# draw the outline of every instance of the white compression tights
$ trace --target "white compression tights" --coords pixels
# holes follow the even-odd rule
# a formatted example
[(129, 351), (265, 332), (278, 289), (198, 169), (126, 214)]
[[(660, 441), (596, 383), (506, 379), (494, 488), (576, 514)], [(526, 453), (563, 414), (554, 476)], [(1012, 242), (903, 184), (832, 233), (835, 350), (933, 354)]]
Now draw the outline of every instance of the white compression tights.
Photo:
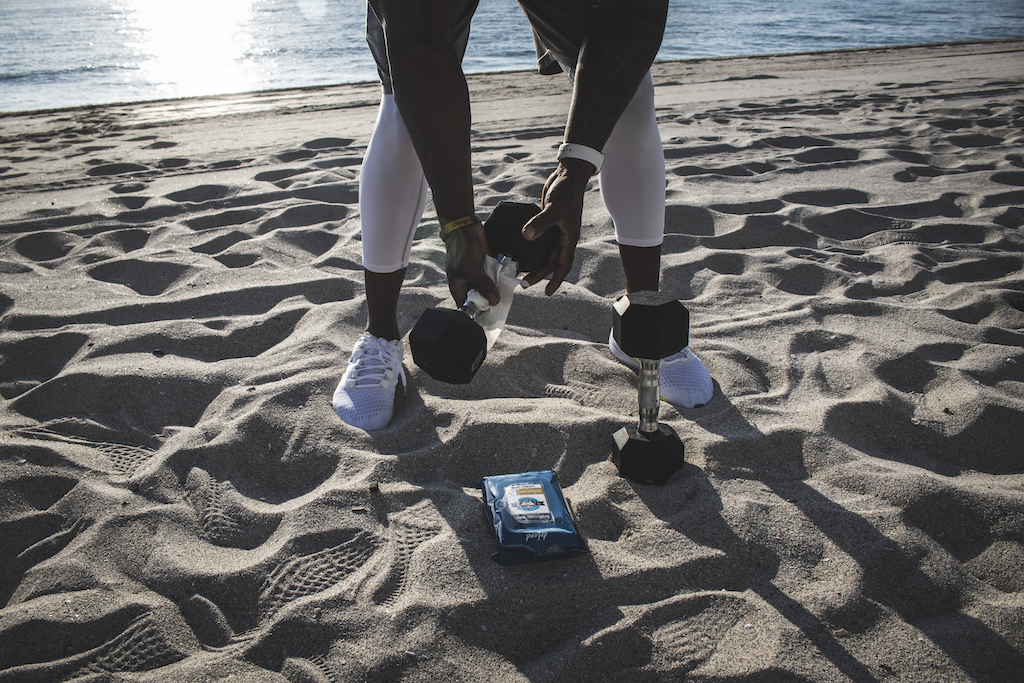
[(377, 120), (362, 166), (359, 182), (359, 201), (364, 269), (379, 273), (391, 273), (406, 267), (409, 263), (415, 231), (424, 211), (427, 197), (427, 184), (410, 137), (391, 94), (385, 94), (382, 99)]
[[(359, 186), (359, 201), (362, 229), (363, 265), (368, 270), (379, 273), (391, 273), (406, 267), (410, 259), (412, 242), (426, 204), (427, 185), (416, 153), (392, 95), (383, 95), (376, 125), (362, 165)], [(665, 161), (654, 109), (653, 84), (649, 73), (619, 120), (604, 148), (605, 161), (600, 177), (602, 197), (615, 225), (617, 241), (621, 244), (642, 247), (659, 246), (663, 239), (665, 214)]]

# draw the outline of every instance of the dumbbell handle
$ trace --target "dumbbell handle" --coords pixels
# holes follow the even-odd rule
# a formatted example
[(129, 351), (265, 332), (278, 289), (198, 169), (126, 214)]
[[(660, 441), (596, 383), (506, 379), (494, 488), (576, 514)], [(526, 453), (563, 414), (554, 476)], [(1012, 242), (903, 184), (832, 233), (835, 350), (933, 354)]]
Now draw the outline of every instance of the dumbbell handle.
[(659, 376), (660, 360), (654, 359), (644, 359), (639, 359), (640, 367), (638, 392), (639, 414), (639, 432), (652, 433), (658, 431), (658, 418), (660, 407), (660, 380)]
[(471, 301), (467, 300), (458, 310), (471, 318), (475, 320), (477, 316), (481, 315), (481, 311)]

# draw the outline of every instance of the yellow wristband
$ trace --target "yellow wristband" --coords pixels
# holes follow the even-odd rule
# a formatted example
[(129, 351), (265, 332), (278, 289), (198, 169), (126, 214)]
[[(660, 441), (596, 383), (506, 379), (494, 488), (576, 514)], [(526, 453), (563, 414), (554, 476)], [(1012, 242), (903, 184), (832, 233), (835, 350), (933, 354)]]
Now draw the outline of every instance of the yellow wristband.
[(475, 223), (482, 222), (476, 214), (471, 214), (471, 215), (458, 219), (452, 221), (446, 224), (441, 227), (442, 238), (461, 228)]

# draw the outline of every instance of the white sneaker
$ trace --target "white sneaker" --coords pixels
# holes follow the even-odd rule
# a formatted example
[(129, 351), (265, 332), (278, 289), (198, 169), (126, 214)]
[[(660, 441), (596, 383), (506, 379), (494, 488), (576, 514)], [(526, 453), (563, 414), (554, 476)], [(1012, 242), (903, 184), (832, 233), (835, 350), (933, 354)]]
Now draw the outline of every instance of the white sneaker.
[(404, 350), (401, 340), (391, 342), (365, 332), (356, 343), (344, 374), (334, 394), (332, 403), (335, 411), (343, 421), (357, 428), (369, 431), (383, 429), (388, 425), (393, 415), (397, 379), (401, 379), (404, 388), (406, 384), (406, 377), (402, 363)]
[[(685, 347), (681, 352), (663, 359), (660, 365), (660, 388), (661, 398), (676, 407), (691, 408), (703, 406), (711, 400), (714, 392), (712, 379), (708, 371), (701, 361), (690, 351), (689, 347)], [(609, 338), (609, 344), (612, 354), (621, 362), (635, 370), (639, 370), (640, 366), (639, 361), (626, 355), (616, 342), (612, 333)]]

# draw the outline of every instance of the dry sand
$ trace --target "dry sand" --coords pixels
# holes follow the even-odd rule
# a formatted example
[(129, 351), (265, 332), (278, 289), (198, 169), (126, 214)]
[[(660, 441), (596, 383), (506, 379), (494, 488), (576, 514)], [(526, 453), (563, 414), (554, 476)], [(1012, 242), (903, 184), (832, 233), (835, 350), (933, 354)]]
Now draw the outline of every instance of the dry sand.
[[(517, 294), (507, 327), (473, 384), (458, 388), (434, 382), (407, 359), (410, 381), (388, 430), (367, 434), (339, 422), (329, 399), (365, 318), (356, 180), (376, 111), (377, 85), (362, 85), (0, 116), (0, 586), (0, 681), (160, 681), (1014, 681), (1024, 675), (1024, 42), (995, 42), (657, 64), (654, 77), (667, 159), (668, 213), (662, 280), (692, 311), (691, 345), (715, 378), (715, 399), (702, 409), (661, 413), (686, 443), (688, 466), (660, 488), (621, 480), (609, 460), (611, 432), (636, 419), (635, 376), (608, 354), (611, 300), (625, 290), (610, 226), (593, 183), (574, 272), (552, 300), (536, 288)], [(537, 199), (559, 141), (569, 94), (564, 79), (519, 73), (471, 76), (478, 206), (484, 214), (501, 199)], [(555, 468), (593, 553), (576, 559), (512, 567), (494, 564), (477, 485), (482, 475)], [(431, 207), (427, 208), (401, 306), (403, 332), (428, 305), (450, 305)]]

